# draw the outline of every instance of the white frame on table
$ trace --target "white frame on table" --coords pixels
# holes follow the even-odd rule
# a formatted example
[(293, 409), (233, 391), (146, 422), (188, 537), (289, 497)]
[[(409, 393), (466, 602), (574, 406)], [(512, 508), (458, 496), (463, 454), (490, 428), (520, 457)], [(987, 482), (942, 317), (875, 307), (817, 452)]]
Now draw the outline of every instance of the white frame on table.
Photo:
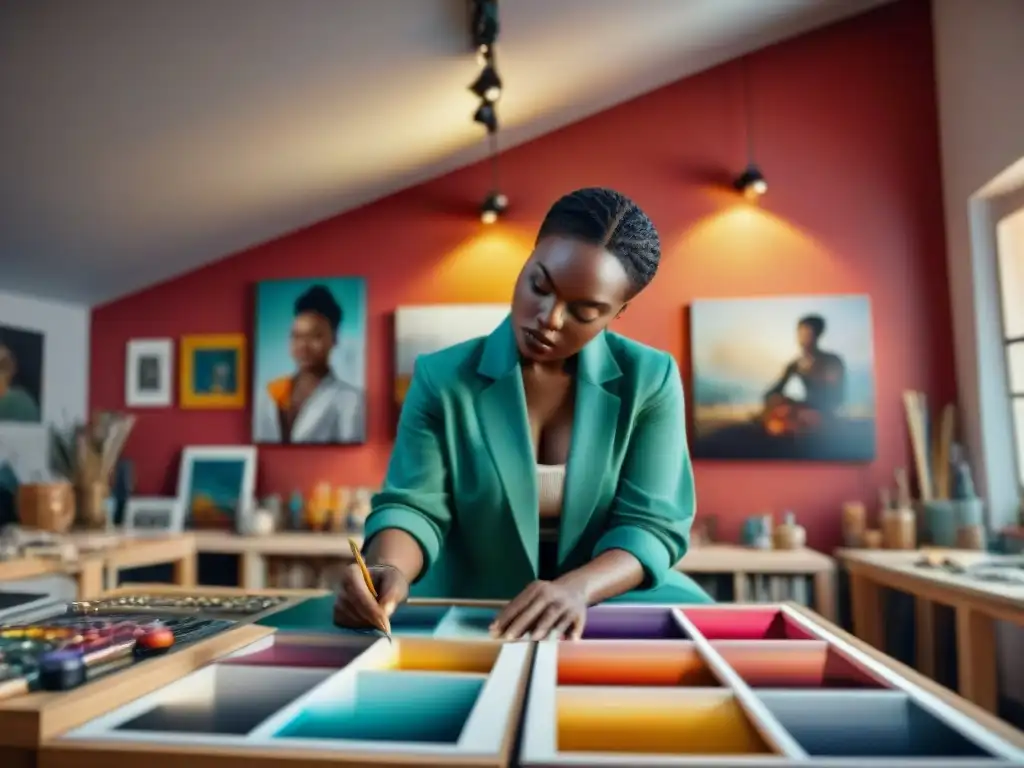
[(182, 506), (185, 523), (191, 525), (191, 511), (189, 506), (193, 464), (198, 460), (240, 460), (244, 462), (244, 468), (241, 487), (239, 493), (235, 524), (236, 532), (247, 530), (245, 516), (251, 513), (254, 504), (257, 451), (256, 446), (189, 446), (182, 451), (177, 489), (177, 496)]
[[(185, 505), (179, 497), (133, 497), (127, 501), (123, 524), (123, 528), (126, 535), (141, 537), (148, 536), (160, 536), (181, 533), (184, 527), (185, 513)], [(137, 528), (134, 524), (135, 517), (139, 514), (149, 512), (168, 512), (168, 526), (164, 528)]]

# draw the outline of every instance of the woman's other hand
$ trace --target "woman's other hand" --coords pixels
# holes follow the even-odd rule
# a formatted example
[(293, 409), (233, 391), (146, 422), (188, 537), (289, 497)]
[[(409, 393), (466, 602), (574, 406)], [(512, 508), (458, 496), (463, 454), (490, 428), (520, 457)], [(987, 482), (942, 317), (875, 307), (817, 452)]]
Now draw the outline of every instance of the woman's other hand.
[(587, 600), (583, 591), (557, 581), (534, 581), (504, 608), (491, 626), (491, 636), (509, 640), (529, 639), (543, 640), (553, 633), (569, 639), (578, 639), (582, 636), (586, 618)]
[(403, 603), (408, 597), (409, 586), (405, 577), (399, 569), (389, 565), (367, 567), (378, 597), (374, 598), (365, 581), (361, 569), (353, 562), (342, 570), (340, 589), (333, 609), (333, 621), (336, 626), (347, 628), (373, 628), (390, 632), (390, 617), (399, 604)]

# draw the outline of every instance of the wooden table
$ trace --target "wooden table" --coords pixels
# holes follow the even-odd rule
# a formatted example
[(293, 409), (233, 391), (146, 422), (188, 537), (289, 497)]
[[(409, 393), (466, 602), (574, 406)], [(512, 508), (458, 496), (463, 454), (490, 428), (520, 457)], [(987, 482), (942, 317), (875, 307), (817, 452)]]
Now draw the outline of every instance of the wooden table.
[[(814, 582), (815, 606), (818, 613), (831, 620), (835, 618), (835, 561), (831, 557), (810, 549), (782, 550), (757, 550), (739, 546), (714, 544), (692, 548), (676, 568), (690, 574), (732, 574), (734, 581), (734, 600), (739, 603), (749, 601), (745, 581), (748, 575), (812, 576)], [(268, 557), (351, 559), (347, 534), (304, 532), (281, 532), (264, 536), (242, 536), (223, 531), (195, 531), (194, 535), (198, 553), (239, 555), (239, 586), (246, 589), (262, 589), (267, 587)], [(354, 539), (361, 544), (362, 536), (354, 535)]]
[[(0, 704), (0, 764), (6, 768), (124, 768), (149, 763), (171, 766), (256, 766), (260, 768), (336, 765), (367, 765), (338, 749), (329, 752), (322, 746), (259, 751), (259, 746), (240, 741), (231, 744), (204, 742), (205, 734), (167, 734), (163, 737), (114, 741), (101, 733), (64, 737), (67, 731), (160, 688), (248, 644), (268, 641), (273, 633), (286, 645), (288, 630), (242, 625), (221, 635), (169, 655), (160, 657), (62, 694), (38, 693)], [(896, 691), (906, 691), (913, 700), (938, 699), (938, 706), (954, 711), (1015, 748), (1024, 748), (1024, 734), (815, 615), (813, 611), (790, 603), (779, 608), (805, 627), (809, 625), (858, 667), (872, 666), (872, 673), (894, 682), (895, 691), (881, 693), (882, 698), (900, 695)], [(814, 759), (785, 759), (777, 755), (766, 755), (762, 761), (753, 756), (730, 764), (778, 766), (809, 766), (822, 762)], [(454, 765), (456, 761), (427, 756), (400, 759), (390, 755), (374, 760), (373, 764), (402, 765)], [(735, 681), (724, 679), (723, 685), (746, 687), (734, 672)], [(259, 686), (245, 686), (246, 695), (260, 696)], [(874, 758), (864, 764), (887, 765), (896, 761)], [(316, 643), (329, 644), (338, 637), (326, 635)], [(744, 606), (722, 606), (724, 610), (744, 611)], [(433, 642), (419, 638), (397, 641), (413, 643)], [(842, 759), (844, 765), (857, 764), (861, 759)], [(507, 757), (487, 764), (508, 765)], [(459, 765), (481, 765), (481, 761), (467, 760)], [(521, 712), (524, 702), (517, 701), (513, 706)], [(920, 759), (910, 764), (926, 765), (928, 760)], [(749, 691), (737, 693), (752, 701)], [(977, 764), (966, 760), (957, 765)], [(227, 594), (236, 590), (216, 589)], [(308, 634), (300, 642), (310, 643)], [(174, 587), (164, 588), (171, 595)], [(468, 601), (479, 606), (485, 602)], [(301, 629), (294, 636), (303, 637)]]
[(95, 596), (118, 585), (120, 572), (129, 569), (167, 563), (174, 566), (173, 584), (188, 587), (196, 584), (196, 543), (191, 533), (157, 537), (131, 538), (117, 535), (76, 532), (68, 536), (69, 541), (79, 547), (80, 553), (78, 559), (66, 561), (45, 557), (28, 557), (0, 562), (0, 583), (57, 575), (64, 575), (75, 578), (78, 598), (83, 599)]
[(280, 532), (263, 536), (244, 536), (226, 531), (193, 531), (197, 550), (200, 554), (222, 554), (237, 555), (239, 559), (238, 586), (246, 590), (267, 589), (268, 573), (268, 559), (273, 557), (292, 558), (336, 558), (340, 560), (351, 560), (351, 552), (348, 541), (351, 536), (361, 546), (362, 535), (304, 531)]
[[(915, 611), (918, 665), (921, 672), (930, 677), (935, 676), (935, 605), (946, 605), (955, 610), (959, 694), (990, 712), (997, 712), (998, 696), (995, 627), (997, 619), (1024, 626), (1024, 586), (974, 580), (937, 568), (918, 568), (913, 564), (921, 559), (921, 552), (841, 549), (837, 551), (837, 557), (850, 573), (851, 603), (854, 633), (868, 643), (881, 649), (884, 645), (884, 606), (882, 590), (886, 588), (908, 593), (915, 598)], [(944, 550), (942, 556), (967, 566), (982, 561), (990, 562), (1009, 559), (1019, 561), (1019, 557), (1007, 558), (976, 551)]]
[(808, 576), (813, 577), (815, 610), (828, 620), (834, 621), (836, 615), (835, 592), (836, 564), (832, 557), (807, 548), (788, 550), (761, 550), (734, 545), (720, 544), (698, 546), (690, 550), (676, 568), (688, 574), (732, 573), (734, 581), (734, 602), (746, 602), (750, 600), (747, 588), (747, 577), (751, 575)]
[(12, 582), (51, 576), (66, 576), (74, 579), (76, 586), (76, 594), (80, 597), (101, 594), (105, 588), (105, 571), (103, 558), (91, 556), (71, 561), (63, 561), (57, 558), (29, 556), (10, 560), (0, 561), (0, 586)]

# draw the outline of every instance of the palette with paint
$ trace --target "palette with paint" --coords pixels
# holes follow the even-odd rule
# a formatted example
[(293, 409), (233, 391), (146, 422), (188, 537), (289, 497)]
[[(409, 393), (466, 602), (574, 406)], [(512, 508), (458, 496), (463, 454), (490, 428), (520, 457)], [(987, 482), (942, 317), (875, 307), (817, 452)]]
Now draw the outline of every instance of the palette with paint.
[(857, 644), (808, 611), (790, 606), (599, 606), (590, 610), (583, 640), (499, 643), (485, 636), (498, 605), (424, 602), (404, 606), (393, 618), (394, 641), (332, 629), (327, 594), (261, 619), (269, 634), (210, 660), (45, 742), (38, 755), (38, 768), (79, 768), (84, 764), (131, 768), (151, 759), (164, 767), (234, 768), (246, 764), (294, 768), (327, 762), (337, 765), (529, 766), (797, 766), (997, 766), (1024, 762), (1024, 737), (954, 697), (941, 696), (900, 675), (887, 657)]

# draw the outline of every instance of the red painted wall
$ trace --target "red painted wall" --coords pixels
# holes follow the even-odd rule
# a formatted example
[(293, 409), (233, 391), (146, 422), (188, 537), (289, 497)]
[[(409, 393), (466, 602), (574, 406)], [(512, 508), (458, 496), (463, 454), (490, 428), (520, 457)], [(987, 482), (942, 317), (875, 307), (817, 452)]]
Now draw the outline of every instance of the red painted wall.
[[(125, 343), (131, 338), (252, 330), (253, 283), (278, 277), (359, 274), (368, 279), (368, 443), (362, 447), (262, 447), (259, 464), (260, 492), (287, 492), (328, 478), (340, 484), (378, 484), (384, 472), (393, 437), (391, 312), (401, 304), (505, 301), (545, 209), (559, 194), (584, 185), (610, 185), (636, 198), (658, 224), (664, 243), (663, 265), (653, 285), (616, 324), (616, 330), (676, 354), (688, 369), (684, 306), (697, 298), (810, 293), (867, 293), (874, 306), (879, 437), (877, 461), (870, 465), (697, 462), (696, 471), (700, 511), (719, 515), (720, 534), (735, 537), (742, 519), (759, 511), (793, 509), (808, 528), (811, 545), (825, 548), (839, 542), (839, 504), (857, 497), (873, 503), (878, 485), (889, 483), (895, 466), (908, 465), (908, 442), (901, 401), (902, 390), (917, 387), (941, 403), (954, 396), (929, 5), (922, 0), (907, 0), (754, 54), (750, 63), (759, 160), (772, 186), (759, 209), (743, 204), (722, 186), (745, 162), (742, 67), (732, 62), (665, 88), (506, 153), (501, 168), (512, 206), (505, 222), (488, 229), (477, 222), (473, 210), (487, 186), (487, 169), (474, 166), (313, 226), (95, 310), (92, 320), (91, 407), (123, 409)], [(139, 493), (172, 492), (180, 449), (186, 444), (243, 444), (250, 439), (250, 411), (191, 411), (143, 409), (127, 453), (137, 461)]]

